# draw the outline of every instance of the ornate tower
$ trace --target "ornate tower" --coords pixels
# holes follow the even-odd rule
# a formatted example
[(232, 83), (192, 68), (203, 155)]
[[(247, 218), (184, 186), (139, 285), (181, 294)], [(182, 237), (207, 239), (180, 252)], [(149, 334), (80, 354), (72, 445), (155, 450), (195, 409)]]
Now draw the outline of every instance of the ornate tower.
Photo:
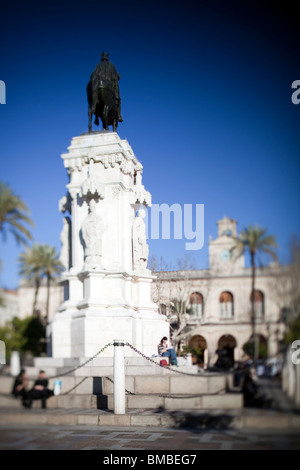
[(235, 245), (234, 239), (237, 235), (237, 222), (233, 219), (227, 218), (229, 217), (225, 217), (217, 222), (218, 228), (218, 237), (213, 241), (210, 237), (209, 244), (209, 260), (210, 268), (215, 270), (219, 272), (231, 272), (235, 270), (238, 270), (244, 267), (244, 256), (242, 256), (236, 260), (232, 260), (231, 248)]

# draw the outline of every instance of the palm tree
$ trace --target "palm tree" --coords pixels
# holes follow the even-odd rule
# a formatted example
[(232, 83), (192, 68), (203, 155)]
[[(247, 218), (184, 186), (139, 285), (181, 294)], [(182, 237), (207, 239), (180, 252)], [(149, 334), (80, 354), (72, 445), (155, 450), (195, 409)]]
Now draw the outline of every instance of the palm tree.
[(42, 245), (42, 266), (41, 273), (42, 277), (46, 277), (47, 281), (47, 291), (46, 314), (46, 323), (48, 323), (49, 311), (50, 289), (51, 285), (51, 281), (56, 279), (61, 273), (65, 268), (59, 259), (59, 254), (53, 246), (46, 245)]
[(26, 204), (22, 201), (20, 197), (14, 194), (8, 186), (2, 182), (0, 182), (0, 229), (5, 239), (7, 230), (13, 234), (17, 242), (27, 245), (28, 241), (32, 239), (32, 237), (29, 231), (26, 227), (26, 223), (33, 227), (34, 225), (30, 217), (30, 212)]
[(251, 270), (251, 312), (252, 336), (254, 343), (254, 362), (256, 362), (258, 355), (258, 346), (255, 331), (256, 322), (255, 311), (255, 292), (256, 270), (256, 265), (257, 257), (262, 254), (266, 254), (272, 257), (277, 262), (277, 256), (273, 248), (277, 248), (277, 244), (274, 235), (266, 235), (266, 228), (260, 228), (257, 224), (254, 226), (249, 226), (240, 233), (239, 237), (235, 238), (235, 245), (232, 249), (233, 255), (236, 259), (246, 252), (248, 252), (250, 256)]
[(28, 247), (25, 252), (21, 253), (18, 259), (20, 267), (19, 274), (20, 275), (30, 282), (34, 282), (35, 287), (35, 291), (32, 312), (34, 316), (36, 313), (36, 308), (38, 293), (40, 287), (41, 281), (41, 268), (42, 252), (41, 245), (35, 243), (32, 248)]
[(59, 259), (59, 255), (54, 247), (48, 245), (38, 244), (34, 244), (32, 248), (28, 248), (25, 252), (21, 253), (19, 257), (20, 269), (20, 274), (30, 281), (34, 280), (35, 286), (35, 293), (33, 307), (33, 315), (36, 310), (37, 297), (42, 278), (47, 278), (47, 290), (46, 313), (45, 319), (48, 323), (51, 281), (58, 277), (60, 273), (65, 269)]

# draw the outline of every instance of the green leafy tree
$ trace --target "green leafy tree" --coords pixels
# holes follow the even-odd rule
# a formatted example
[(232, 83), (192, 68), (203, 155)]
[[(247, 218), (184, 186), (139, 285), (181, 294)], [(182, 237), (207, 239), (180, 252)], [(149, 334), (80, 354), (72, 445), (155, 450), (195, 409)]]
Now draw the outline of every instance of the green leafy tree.
[(15, 318), (10, 322), (6, 322), (6, 324), (0, 327), (0, 339), (5, 342), (6, 352), (6, 358), (9, 362), (10, 359), (11, 351), (22, 351), (26, 341), (26, 339), (24, 336), (24, 331), (27, 325), (27, 320), (22, 320)]
[(189, 353), (191, 353), (194, 360), (195, 361), (198, 363), (203, 363), (203, 358), (204, 360), (203, 354), (204, 352), (202, 348), (189, 344), (189, 345), (184, 346), (182, 350), (182, 355), (185, 356)]
[(9, 231), (13, 235), (17, 242), (27, 245), (28, 241), (32, 239), (32, 237), (27, 227), (27, 225), (33, 226), (34, 225), (30, 217), (30, 212), (26, 204), (22, 200), (21, 198), (13, 193), (9, 186), (2, 182), (0, 182), (0, 232), (2, 232), (3, 238), (6, 239), (7, 231)]
[(33, 356), (40, 356), (41, 354), (46, 352), (46, 344), (45, 339), (46, 333), (45, 326), (38, 317), (31, 317), (27, 323), (24, 331), (25, 343), (22, 350), (31, 352)]
[(5, 326), (0, 327), (0, 339), (5, 342), (6, 350), (6, 357), (9, 362), (11, 353), (13, 351), (18, 351), (22, 353), (30, 352), (34, 356), (38, 356), (45, 352), (46, 347), (45, 338), (45, 328), (40, 319), (32, 316), (21, 319), (16, 317), (10, 322), (6, 322)]
[(251, 313), (252, 335), (254, 343), (254, 361), (256, 361), (258, 357), (258, 344), (255, 331), (256, 327), (255, 305), (255, 285), (256, 277), (257, 257), (263, 254), (266, 254), (277, 261), (277, 256), (274, 250), (277, 246), (277, 245), (274, 235), (267, 235), (265, 228), (261, 228), (257, 225), (253, 226), (249, 226), (241, 232), (239, 236), (235, 240), (235, 245), (232, 250), (233, 257), (237, 258), (247, 252), (250, 256), (251, 270)]

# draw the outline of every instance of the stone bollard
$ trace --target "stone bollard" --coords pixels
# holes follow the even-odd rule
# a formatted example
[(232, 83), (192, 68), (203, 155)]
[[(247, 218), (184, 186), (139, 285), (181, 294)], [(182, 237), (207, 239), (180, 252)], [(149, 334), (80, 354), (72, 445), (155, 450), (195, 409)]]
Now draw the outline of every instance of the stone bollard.
[(17, 351), (13, 351), (11, 352), (10, 365), (10, 372), (12, 376), (18, 376), (21, 370), (20, 355), (21, 354)]
[(124, 352), (124, 340), (114, 340), (114, 414), (125, 414), (125, 375)]
[(0, 365), (5, 365), (6, 363), (6, 349), (5, 342), (1, 340), (0, 341)]
[(194, 365), (192, 363), (192, 354), (190, 353), (188, 353), (186, 359), (186, 365), (190, 366)]
[(296, 366), (296, 380), (295, 395), (295, 399), (296, 409), (299, 410), (300, 410), (300, 363), (297, 363)]

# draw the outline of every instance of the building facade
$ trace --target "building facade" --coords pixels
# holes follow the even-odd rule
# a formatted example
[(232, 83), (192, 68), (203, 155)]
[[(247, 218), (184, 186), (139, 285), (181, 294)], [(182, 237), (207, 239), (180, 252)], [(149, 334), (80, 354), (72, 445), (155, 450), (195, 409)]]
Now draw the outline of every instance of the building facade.
[[(234, 259), (231, 250), (235, 243), (234, 239), (237, 235), (237, 224), (235, 220), (225, 217), (218, 223), (218, 234), (216, 239), (209, 238), (209, 269), (188, 271), (158, 272), (152, 293), (154, 301), (160, 304), (161, 312), (167, 315), (176, 328), (172, 339), (176, 343), (180, 342), (180, 347), (190, 345), (203, 351), (201, 361), (204, 367), (214, 365), (219, 357), (218, 351), (225, 350), (227, 355), (234, 361), (242, 361), (247, 357), (243, 348), (251, 339), (253, 334), (253, 323), (251, 319), (251, 268), (245, 266), (244, 256)], [(260, 351), (269, 357), (276, 356), (279, 351), (280, 343), (285, 331), (284, 313), (285, 309), (285, 300), (281, 281), (284, 277), (284, 267), (274, 263), (267, 267), (256, 269), (255, 300), (255, 335), (260, 345)], [(172, 306), (176, 303), (184, 307), (180, 315), (172, 315)]]
[(2, 288), (0, 291), (0, 326), (4, 326), (7, 322), (11, 322), (14, 317), (19, 317), (19, 301), (18, 290), (14, 290)]
[[(237, 224), (235, 220), (225, 217), (217, 222), (218, 232), (216, 239), (209, 238), (209, 269), (156, 272), (156, 280), (152, 283), (151, 300), (160, 306), (160, 313), (167, 316), (170, 323), (173, 343), (180, 343), (180, 348), (190, 345), (203, 351), (201, 362), (203, 366), (214, 365), (219, 357), (217, 351), (225, 349), (234, 361), (242, 361), (246, 357), (243, 347), (251, 338), (253, 332), (251, 318), (251, 268), (245, 266), (245, 260), (243, 256), (238, 259), (233, 259), (230, 251), (234, 244), (234, 239), (237, 235)], [(255, 332), (268, 357), (278, 356), (281, 341), (286, 329), (286, 318), (290, 301), (288, 268), (274, 263), (269, 266), (256, 269), (255, 307), (256, 316)], [(2, 293), (6, 304), (0, 308), (0, 325), (16, 316), (22, 319), (32, 314), (35, 288), (22, 281), (17, 291)], [(64, 298), (64, 290), (62, 285), (51, 285), (49, 321), (52, 320)], [(42, 317), (45, 315), (47, 294), (46, 286), (43, 282), (38, 292), (37, 307)], [(172, 313), (171, 307), (175, 300), (183, 307), (180, 315)], [(176, 329), (172, 331), (174, 324)]]

